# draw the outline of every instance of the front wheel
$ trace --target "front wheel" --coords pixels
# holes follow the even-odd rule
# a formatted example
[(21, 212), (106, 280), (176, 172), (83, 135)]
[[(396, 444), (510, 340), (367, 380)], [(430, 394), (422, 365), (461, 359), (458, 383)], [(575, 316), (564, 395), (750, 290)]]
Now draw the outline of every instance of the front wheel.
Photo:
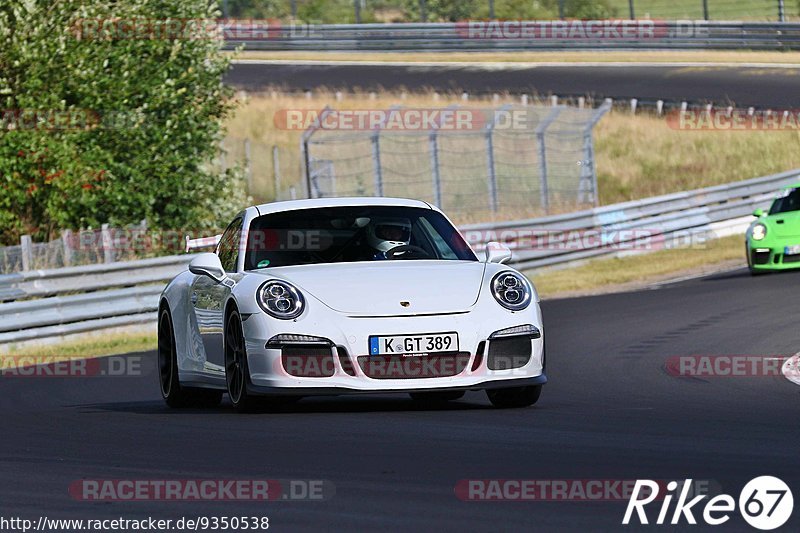
[(519, 408), (532, 406), (538, 401), (542, 388), (542, 384), (533, 386), (504, 389), (490, 389), (486, 391), (489, 400), (495, 407), (502, 408)]
[(238, 311), (234, 310), (228, 315), (224, 338), (225, 372), (228, 395), (235, 409), (240, 412), (250, 412), (257, 408), (257, 400), (248, 390), (249, 372), (245, 342), (241, 318)]
[(212, 407), (217, 405), (221, 402), (222, 392), (209, 389), (190, 388), (181, 386), (179, 379), (177, 361), (177, 353), (173, 326), (170, 311), (165, 307), (160, 311), (158, 330), (158, 365), (160, 386), (162, 397), (167, 405), (174, 408), (185, 407)]

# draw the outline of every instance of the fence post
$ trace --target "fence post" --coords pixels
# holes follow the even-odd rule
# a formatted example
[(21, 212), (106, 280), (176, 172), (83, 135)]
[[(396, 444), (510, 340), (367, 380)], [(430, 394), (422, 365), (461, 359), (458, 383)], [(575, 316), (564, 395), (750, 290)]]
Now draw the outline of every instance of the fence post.
[(548, 115), (542, 123), (537, 126), (536, 131), (539, 161), (540, 183), (540, 204), (547, 214), (549, 211), (549, 204), (548, 173), (546, 157), (546, 150), (545, 137), (546, 131), (549, 126), (557, 117), (560, 113), (562, 107), (553, 107)]
[(441, 208), (442, 207), (441, 186), (441, 181), (439, 160), (438, 141), (437, 130), (433, 129), (429, 136), (429, 143), (431, 158), (431, 164), (433, 183), (434, 205)]
[(494, 140), (493, 135), (496, 124), (500, 119), (512, 107), (507, 104), (494, 111), (494, 118), (486, 123), (485, 130), (485, 135), (487, 154), (487, 169), (489, 200), (490, 209), (493, 213), (497, 211), (498, 207), (498, 190), (494, 149)]
[(604, 115), (610, 111), (612, 104), (609, 100), (606, 100), (603, 105), (596, 110), (584, 131), (584, 159), (581, 164), (581, 172), (578, 195), (579, 204), (585, 199), (591, 202), (594, 206), (598, 205), (599, 197), (593, 139), (593, 130), (597, 123)]
[(28, 271), (32, 269), (33, 258), (32, 253), (32, 241), (30, 235), (22, 235), (20, 242), (21, 247), (22, 271)]
[(564, 7), (565, 0), (559, 0), (558, 5), (559, 19), (564, 21), (565, 17), (565, 5)]
[(326, 106), (311, 126), (305, 130), (301, 138), (301, 143), (302, 163), (304, 167), (305, 180), (304, 180), (308, 198), (316, 198), (315, 190), (312, 178), (311, 160), (311, 156), (309, 152), (309, 142), (314, 133), (320, 128), (322, 123), (329, 114), (334, 112), (329, 106)]
[(273, 145), (272, 149), (273, 163), (274, 192), (274, 197), (277, 201), (280, 191), (281, 181), (280, 169), (279, 150), (277, 145)]
[(784, 0), (778, 0), (778, 16), (779, 22), (784, 22), (786, 21), (785, 12), (785, 4)]
[(115, 251), (113, 246), (113, 242), (110, 228), (108, 223), (101, 225), (101, 232), (103, 251), (104, 259), (104, 263), (113, 263), (115, 260)]
[(494, 20), (496, 18), (495, 15), (495, 4), (494, 0), (488, 0), (489, 6), (489, 16), (490, 20)]
[(248, 189), (248, 193), (252, 195), (253, 193), (252, 164), (251, 166), (251, 146), (250, 139), (246, 138), (244, 141), (245, 172), (247, 183)]
[(419, 0), (420, 16), (420, 22), (424, 22), (423, 23), (427, 22), (427, 11), (426, 0)]
[(630, 20), (635, 20), (634, 0), (629, 0), (629, 8)]
[(354, 7), (355, 23), (360, 25), (361, 21), (361, 0), (354, 0)]
[(487, 162), (489, 193), (489, 199), (490, 209), (493, 213), (497, 211), (498, 204), (497, 193), (497, 180), (494, 153), (493, 134), (493, 127), (488, 127), (486, 133)]
[(71, 266), (72, 262), (73, 255), (72, 242), (72, 230), (65, 230), (61, 232), (61, 236), (63, 249), (63, 258), (64, 266)]
[(708, 0), (703, 0), (703, 8), (704, 20), (709, 21), (710, 19), (709, 15)]
[(379, 139), (380, 129), (377, 129), (373, 134), (371, 139), (372, 145), (372, 153), (375, 191), (374, 196), (383, 196), (383, 181), (381, 160), (380, 153), (380, 143)]

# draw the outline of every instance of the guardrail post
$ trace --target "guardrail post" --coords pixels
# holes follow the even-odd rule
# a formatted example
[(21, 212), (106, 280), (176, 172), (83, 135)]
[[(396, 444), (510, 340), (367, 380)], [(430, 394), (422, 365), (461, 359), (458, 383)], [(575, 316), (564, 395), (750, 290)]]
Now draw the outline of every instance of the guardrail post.
[(71, 266), (73, 257), (72, 240), (72, 230), (64, 230), (61, 234), (62, 243), (63, 249), (63, 260), (64, 266)]
[(115, 253), (111, 231), (108, 223), (101, 225), (101, 232), (103, 251), (104, 259), (104, 263), (111, 263), (115, 262)]
[(20, 242), (21, 249), (22, 271), (28, 271), (32, 270), (33, 257), (32, 254), (32, 241), (30, 235), (22, 235)]
[(703, 0), (703, 6), (704, 20), (708, 21), (710, 19), (709, 15), (708, 0)]
[(431, 167), (433, 182), (434, 205), (441, 208), (442, 207), (441, 184), (437, 130), (433, 129), (429, 136), (429, 146), (431, 157)]
[(635, 20), (634, 0), (629, 0), (629, 8), (630, 20)]
[(784, 0), (778, 0), (778, 18), (779, 22), (785, 22), (785, 4)]

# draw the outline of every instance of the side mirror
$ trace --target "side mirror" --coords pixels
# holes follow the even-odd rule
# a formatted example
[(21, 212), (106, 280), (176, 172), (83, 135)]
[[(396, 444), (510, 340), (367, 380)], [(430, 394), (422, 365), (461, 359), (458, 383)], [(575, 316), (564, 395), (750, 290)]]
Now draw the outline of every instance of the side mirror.
[(218, 283), (222, 282), (226, 276), (225, 270), (223, 268), (218, 256), (213, 253), (203, 253), (195, 258), (190, 264), (189, 267), (190, 272), (197, 275), (204, 275), (209, 277)]
[(494, 241), (487, 243), (485, 251), (485, 263), (499, 263), (501, 264), (511, 259), (512, 253), (510, 249), (506, 245)]
[(764, 215), (764, 210), (760, 208), (758, 208), (752, 213), (754, 217), (760, 217)]

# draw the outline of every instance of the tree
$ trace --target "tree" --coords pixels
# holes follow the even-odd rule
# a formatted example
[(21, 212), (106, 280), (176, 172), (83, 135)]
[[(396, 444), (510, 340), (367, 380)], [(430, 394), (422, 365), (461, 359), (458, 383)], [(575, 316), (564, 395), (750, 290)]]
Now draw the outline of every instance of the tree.
[(234, 173), (215, 173), (209, 163), (217, 156), (222, 122), (231, 107), (228, 91), (221, 82), (229, 62), (220, 51), (220, 39), (206, 23), (220, 15), (207, 0), (58, 0), (8, 0), (0, 5), (0, 219), (0, 241), (14, 243), (23, 232), (45, 239), (61, 228), (96, 227), (102, 223), (127, 224), (146, 218), (152, 228), (196, 230), (221, 226), (246, 200), (241, 179)]

